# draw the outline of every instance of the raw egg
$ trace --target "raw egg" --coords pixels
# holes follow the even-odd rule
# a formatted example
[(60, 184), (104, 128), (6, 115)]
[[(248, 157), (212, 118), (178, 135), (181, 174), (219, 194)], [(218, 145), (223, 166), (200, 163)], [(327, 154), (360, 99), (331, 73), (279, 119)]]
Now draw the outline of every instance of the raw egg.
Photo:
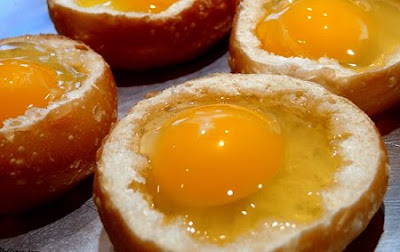
[(16, 117), (24, 114), (26, 110), (32, 107), (43, 108), (47, 106), (50, 102), (59, 99), (66, 91), (70, 91), (80, 86), (81, 81), (86, 77), (86, 74), (78, 68), (74, 68), (61, 61), (59, 57), (53, 52), (47, 52), (45, 48), (39, 44), (27, 42), (20, 42), (0, 45), (0, 70), (2, 74), (0, 81), (0, 127), (4, 120)]
[(237, 4), (237, 0), (209, 0), (205, 1), (189, 0), (61, 0), (48, 0), (49, 13), (57, 31), (61, 34), (87, 44), (102, 56), (113, 68), (137, 70), (142, 70), (174, 65), (194, 58), (208, 50), (225, 36), (230, 31)]
[(281, 164), (282, 152), (282, 141), (279, 131), (279, 127), (267, 117), (242, 107), (222, 104), (218, 105), (203, 106), (188, 111), (184, 111), (163, 125), (151, 156), (152, 164), (152, 171), (159, 193), (163, 194), (177, 204), (185, 206), (212, 206), (230, 203), (251, 195), (261, 188), (263, 183), (270, 180), (277, 172)]
[(126, 12), (139, 12), (158, 13), (163, 11), (169, 8), (173, 4), (179, 0), (129, 0), (131, 1), (123, 0), (76, 0), (79, 5), (83, 7), (91, 7), (98, 6), (109, 7), (115, 10)]
[(150, 167), (147, 176), (147, 187), (153, 198), (153, 206), (163, 212), (171, 219), (181, 216), (185, 230), (199, 240), (220, 243), (231, 241), (247, 231), (261, 224), (274, 228), (295, 228), (319, 217), (324, 212), (319, 194), (321, 190), (333, 184), (333, 176), (337, 169), (341, 159), (335, 155), (335, 146), (332, 141), (333, 138), (321, 122), (315, 121), (311, 118), (307, 121), (296, 115), (281, 109), (260, 111), (254, 101), (246, 100), (247, 105), (234, 104), (208, 104), (195, 107), (182, 109), (178, 112), (172, 113), (143, 135), (141, 152), (148, 156)]
[(116, 87), (109, 68), (102, 58), (85, 45), (60, 36), (52, 35), (40, 35), (38, 36), (25, 36), (0, 40), (0, 201), (8, 204), (0, 204), (0, 214), (21, 212), (49, 201), (74, 186), (92, 173), (97, 149), (116, 118), (117, 103), (116, 98)]
[(325, 0), (297, 0), (287, 1), (271, 2), (265, 5), (266, 14), (262, 21), (257, 25), (256, 34), (262, 44), (263, 49), (274, 54), (286, 57), (301, 57), (313, 59), (317, 59), (325, 57), (337, 60), (340, 64), (350, 67), (364, 67), (381, 64), (384, 56), (389, 54), (399, 47), (400, 33), (397, 28), (400, 23), (399, 3), (391, 0), (367, 1), (339, 0), (335, 1)]
[(54, 100), (59, 97), (62, 91), (58, 85), (57, 74), (55, 70), (46, 66), (37, 64), (27, 61), (15, 59), (11, 60), (0, 60), (0, 72), (2, 73), (2, 77), (0, 80), (0, 122), (2, 122), (6, 119), (18, 116), (24, 114), (27, 109), (33, 107), (46, 107), (50, 101)]
[(382, 139), (373, 123), (368, 116), (346, 99), (333, 94), (314, 83), (282, 75), (250, 74), (215, 74), (171, 87), (152, 97), (139, 102), (115, 125), (98, 153), (93, 192), (94, 200), (105, 229), (116, 251), (129, 251), (133, 248), (140, 251), (156, 250), (169, 251), (341, 251), (367, 227), (369, 221), (381, 206), (388, 183), (388, 162)]

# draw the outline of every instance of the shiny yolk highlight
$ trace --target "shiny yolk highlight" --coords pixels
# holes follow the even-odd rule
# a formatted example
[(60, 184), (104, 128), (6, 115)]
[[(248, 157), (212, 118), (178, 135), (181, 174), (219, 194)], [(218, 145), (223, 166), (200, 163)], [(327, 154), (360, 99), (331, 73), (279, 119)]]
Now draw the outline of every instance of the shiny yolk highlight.
[(279, 126), (267, 117), (239, 106), (222, 105), (208, 105), (182, 112), (165, 124), (162, 128), (156, 141), (156, 145), (150, 155), (152, 166), (152, 173), (158, 193), (169, 199), (177, 205), (202, 207), (221, 205), (236, 201), (256, 192), (276, 174), (281, 164), (283, 152), (283, 145), (279, 132)]
[(263, 21), (259, 23), (256, 29), (256, 34), (262, 43), (262, 48), (275, 54), (287, 57), (297, 56), (315, 59), (326, 57), (336, 59), (342, 64), (350, 66), (366, 65), (363, 54), (367, 54), (371, 41), (371, 34), (374, 28), (370, 17), (364, 9), (349, 0), (298, 0), (283, 9), (268, 14)]
[(0, 80), (0, 125), (6, 119), (18, 116), (24, 114), (26, 110), (31, 107), (46, 107), (49, 102), (61, 96), (62, 93), (58, 86), (57, 73), (52, 69), (48, 67), (26, 61), (16, 59), (0, 60), (0, 71), (1, 75)]
[(173, 4), (179, 0), (77, 0), (77, 2), (80, 6), (85, 7), (103, 6), (110, 7), (115, 10), (127, 12), (139, 12), (158, 13), (163, 11), (169, 8)]

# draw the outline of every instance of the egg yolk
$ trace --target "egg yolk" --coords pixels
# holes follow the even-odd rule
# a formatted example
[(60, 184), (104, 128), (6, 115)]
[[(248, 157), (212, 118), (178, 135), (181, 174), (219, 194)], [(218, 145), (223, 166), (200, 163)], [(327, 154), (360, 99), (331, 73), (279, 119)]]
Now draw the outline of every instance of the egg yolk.
[(369, 47), (371, 46), (371, 35), (374, 29), (373, 23), (367, 11), (362, 8), (352, 1), (348, 0), (297, 0), (283, 9), (278, 10), (267, 14), (263, 21), (259, 23), (256, 29), (256, 34), (262, 43), (262, 48), (275, 54), (287, 57), (298, 56), (313, 59), (318, 59), (322, 57), (326, 57), (336, 59), (339, 63), (350, 66), (356, 66), (365, 64), (364, 59), (364, 54), (368, 54)]
[[(150, 161), (143, 174), (146, 180), (145, 185), (135, 182), (129, 186), (134, 190), (142, 190), (145, 195), (149, 195), (151, 206), (162, 213), (166, 224), (176, 221), (182, 223), (182, 228), (198, 241), (225, 244), (251, 231), (256, 235), (259, 228), (272, 230), (277, 232), (296, 229), (319, 218), (325, 211), (321, 193), (335, 183), (335, 174), (344, 162), (337, 151), (338, 144), (346, 138), (345, 134), (332, 135), (324, 117), (316, 116), (314, 110), (306, 114), (299, 114), (281, 107), (269, 108), (269, 102), (242, 97), (237, 100), (225, 97), (220, 104), (204, 105), (197, 105), (193, 102), (194, 107), (188, 108), (186, 104), (166, 109), (156, 115), (150, 115), (148, 123), (144, 125), (140, 145), (140, 153), (148, 157)], [(229, 100), (237, 105), (221, 103)], [(262, 112), (256, 108), (263, 108)]]
[(77, 0), (77, 2), (80, 6), (84, 7), (103, 6), (110, 7), (114, 9), (119, 11), (130, 12), (139, 12), (158, 13), (163, 11), (169, 8), (173, 4), (179, 0)]
[(49, 102), (59, 97), (62, 93), (58, 86), (57, 73), (52, 69), (43, 65), (38, 64), (27, 61), (15, 59), (0, 60), (0, 71), (1, 75), (0, 80), (0, 123), (6, 119), (18, 116), (24, 114), (27, 109), (31, 107), (46, 107)]
[(220, 105), (207, 105), (181, 112), (162, 126), (157, 139), (157, 143), (150, 155), (152, 167), (152, 174), (157, 187), (156, 191), (178, 205), (200, 207), (221, 205), (236, 201), (256, 192), (276, 174), (281, 164), (283, 152), (283, 145), (279, 130), (279, 125), (268, 117), (240, 106), (218, 104)]

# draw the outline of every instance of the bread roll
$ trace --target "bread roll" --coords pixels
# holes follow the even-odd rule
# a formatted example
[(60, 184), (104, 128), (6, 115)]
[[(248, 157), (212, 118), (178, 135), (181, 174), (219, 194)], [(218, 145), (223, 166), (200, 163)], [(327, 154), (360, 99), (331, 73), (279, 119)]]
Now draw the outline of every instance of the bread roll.
[(83, 41), (104, 57), (107, 62), (114, 68), (141, 70), (174, 64), (189, 60), (203, 53), (227, 34), (231, 27), (236, 7), (236, 0), (182, 0), (178, 1), (165, 11), (158, 13), (123, 12), (105, 8), (82, 8), (73, 0), (48, 0), (48, 4), (50, 15), (58, 32), (74, 39)]
[[(116, 251), (300, 251), (341, 251), (357, 236), (362, 232), (381, 205), (387, 187), (389, 166), (383, 142), (372, 121), (360, 110), (346, 99), (335, 95), (313, 83), (285, 76), (267, 75), (216, 74), (212, 76), (190, 81), (168, 89), (156, 96), (140, 102), (116, 125), (99, 151), (94, 186), (94, 199), (105, 228)], [(347, 136), (338, 140), (338, 152), (344, 161), (334, 176), (336, 183), (321, 192), (324, 211), (320, 217), (305, 225), (301, 225), (294, 229), (275, 230), (261, 225), (246, 233), (231, 242), (219, 244), (197, 240), (183, 227), (181, 222), (172, 220), (163, 212), (152, 206), (152, 198), (143, 187), (147, 182), (145, 175), (149, 168), (148, 158), (140, 153), (140, 147), (144, 128), (152, 118), (161, 118), (166, 111), (173, 110), (183, 106), (209, 104), (211, 100), (216, 103), (229, 101), (233, 104), (257, 101), (260, 110), (271, 108), (280, 108), (304, 118), (309, 118), (311, 113), (319, 122), (323, 122), (332, 134)], [(132, 184), (139, 185), (132, 188)]]
[(318, 83), (334, 93), (347, 98), (358, 106), (369, 115), (377, 114), (399, 103), (400, 101), (400, 52), (397, 48), (393, 54), (385, 58), (383, 65), (365, 69), (360, 71), (342, 66), (335, 60), (327, 58), (320, 58), (319, 60), (297, 57), (285, 57), (273, 54), (261, 48), (261, 43), (255, 33), (256, 25), (264, 18), (265, 12), (264, 4), (272, 2), (268, 0), (243, 0), (240, 4), (237, 14), (235, 18), (230, 41), (230, 65), (233, 72), (246, 73), (266, 73), (286, 75)]
[[(62, 36), (50, 35), (44, 35), (32, 36), (31, 35), (0, 40), (0, 46), (28, 43), (32, 44), (60, 55), (59, 59), (63, 59), (71, 67), (82, 70), (86, 75), (79, 87), (63, 94), (60, 99), (50, 102), (47, 107), (42, 108), (32, 107), (26, 110), (25, 114), (12, 118), (6, 119), (0, 126), (0, 202), (0, 214), (23, 211), (53, 199), (74, 186), (92, 173), (95, 160), (96, 152), (117, 116), (117, 91), (113, 77), (109, 67), (100, 56), (83, 43), (77, 42)], [(40, 63), (46, 65), (46, 61)]]

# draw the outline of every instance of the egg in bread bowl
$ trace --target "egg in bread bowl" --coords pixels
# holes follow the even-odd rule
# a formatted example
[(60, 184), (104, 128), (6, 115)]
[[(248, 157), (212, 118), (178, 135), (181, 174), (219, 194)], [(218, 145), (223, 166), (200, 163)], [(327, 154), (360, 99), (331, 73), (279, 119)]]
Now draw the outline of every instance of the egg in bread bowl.
[(399, 103), (400, 99), (400, 71), (399, 54), (400, 35), (396, 29), (396, 24), (400, 24), (399, 14), (400, 8), (398, 2), (389, 0), (369, 1), (354, 1), (350, 0), (330, 1), (299, 0), (295, 1), (244, 0), (240, 4), (231, 35), (230, 46), (230, 64), (232, 71), (244, 73), (270, 73), (287, 75), (315, 82), (335, 93), (345, 97), (352, 101), (369, 115), (377, 114)]
[(192, 59), (204, 52), (226, 35), (230, 29), (236, 8), (236, 0), (189, 0), (155, 1), (122, 1), (118, 0), (108, 1), (62, 0), (48, 0), (49, 13), (58, 32), (69, 37), (83, 41), (104, 57), (111, 66), (116, 68), (140, 70), (174, 64)]
[(387, 178), (389, 169), (386, 152), (381, 138), (371, 120), (352, 103), (310, 82), (279, 75), (244, 75), (218, 74), (212, 76), (190, 81), (164, 91), (155, 97), (139, 102), (115, 127), (107, 138), (98, 154), (94, 186), (94, 200), (105, 228), (116, 251), (187, 251), (192, 250), (215, 251), (283, 251), (312, 250), (341, 251), (359, 234), (363, 231), (382, 203), (387, 186)]
[(0, 40), (0, 68), (3, 76), (0, 85), (0, 187), (0, 214), (20, 212), (49, 201), (71, 188), (92, 173), (96, 152), (117, 116), (117, 100), (115, 83), (109, 67), (100, 56), (83, 43), (77, 42), (62, 36), (50, 35), (29, 35)]

